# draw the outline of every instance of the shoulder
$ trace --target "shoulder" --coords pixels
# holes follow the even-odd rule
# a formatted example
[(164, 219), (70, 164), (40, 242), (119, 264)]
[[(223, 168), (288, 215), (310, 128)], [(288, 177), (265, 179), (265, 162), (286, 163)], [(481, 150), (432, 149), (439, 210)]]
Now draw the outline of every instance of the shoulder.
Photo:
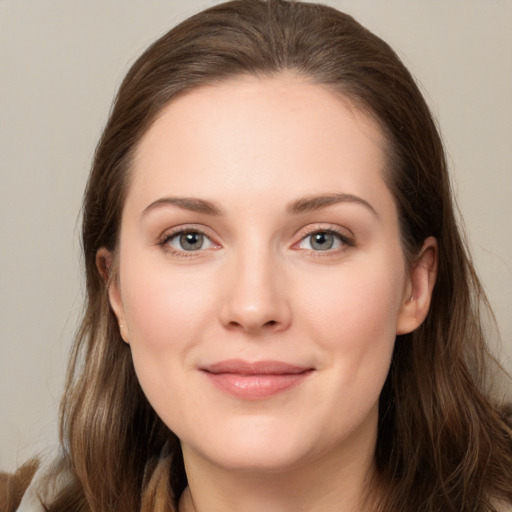
[(44, 511), (44, 509), (35, 507), (22, 509), (19, 508), (21, 503), (29, 501), (27, 497), (30, 493), (31, 484), (38, 469), (40, 463), (36, 460), (31, 460), (18, 469), (14, 474), (4, 473), (0, 473), (0, 512), (15, 512), (19, 510), (24, 510), (27, 512), (35, 512)]

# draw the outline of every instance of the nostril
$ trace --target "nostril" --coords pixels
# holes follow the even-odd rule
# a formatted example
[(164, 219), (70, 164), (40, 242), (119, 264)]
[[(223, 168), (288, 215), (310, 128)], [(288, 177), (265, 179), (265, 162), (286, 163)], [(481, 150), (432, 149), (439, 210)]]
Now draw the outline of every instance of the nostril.
[(279, 322), (275, 320), (271, 320), (266, 322), (265, 321), (262, 325), (261, 323), (257, 326), (251, 325), (247, 325), (243, 323), (235, 321), (233, 321), (229, 322), (228, 327), (232, 329), (253, 330), (260, 328), (271, 328), (279, 325)]

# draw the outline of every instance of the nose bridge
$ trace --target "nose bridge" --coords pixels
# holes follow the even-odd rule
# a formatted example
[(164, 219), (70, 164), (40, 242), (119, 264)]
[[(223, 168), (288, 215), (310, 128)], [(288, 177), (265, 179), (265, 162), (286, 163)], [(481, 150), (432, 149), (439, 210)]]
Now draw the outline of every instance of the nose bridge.
[(255, 333), (260, 331), (279, 330), (287, 327), (291, 317), (291, 313), (283, 284), (284, 278), (278, 253), (269, 245), (255, 238), (239, 246), (233, 253), (229, 272), (227, 277), (228, 283), (226, 296), (221, 308), (222, 321), (225, 326)]

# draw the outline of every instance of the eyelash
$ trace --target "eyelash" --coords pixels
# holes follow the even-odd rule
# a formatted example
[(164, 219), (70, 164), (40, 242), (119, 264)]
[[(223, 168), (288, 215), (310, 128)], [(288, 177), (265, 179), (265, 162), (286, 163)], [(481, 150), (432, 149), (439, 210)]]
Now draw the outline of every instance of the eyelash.
[[(356, 245), (353, 237), (348, 236), (340, 231), (332, 227), (316, 227), (303, 233), (299, 241), (293, 244), (292, 248), (308, 251), (312, 257), (319, 257), (332, 255), (341, 251), (349, 247), (353, 247)], [(180, 257), (192, 257), (206, 250), (219, 247), (204, 231), (196, 227), (180, 227), (173, 231), (164, 233), (157, 244), (165, 251)], [(182, 236), (188, 234), (195, 234), (203, 237), (214, 247), (201, 248), (197, 250), (176, 249), (170, 246), (169, 242)], [(333, 235), (341, 246), (334, 249), (329, 248), (324, 250), (303, 249), (297, 247), (309, 238), (318, 234), (329, 235)]]
[[(211, 236), (207, 235), (202, 229), (191, 226), (189, 227), (181, 227), (169, 232), (164, 233), (158, 242), (158, 245), (166, 252), (170, 253), (175, 256), (182, 257), (190, 257), (197, 256), (197, 254), (204, 251), (205, 249), (194, 250), (176, 249), (169, 245), (169, 242), (184, 235), (191, 234), (201, 235), (206, 240), (213, 246), (219, 246), (212, 240)], [(212, 247), (208, 247), (209, 250)]]
[[(348, 248), (356, 246), (356, 242), (353, 236), (350, 236), (333, 226), (326, 227), (322, 226), (315, 226), (305, 230), (299, 241), (292, 246), (297, 247), (308, 239), (318, 234), (334, 236), (339, 245), (339, 247), (333, 248), (328, 248), (324, 250), (317, 250), (305, 248), (301, 249), (308, 252), (311, 258), (322, 258), (334, 257)], [(309, 243), (311, 247), (311, 241)]]

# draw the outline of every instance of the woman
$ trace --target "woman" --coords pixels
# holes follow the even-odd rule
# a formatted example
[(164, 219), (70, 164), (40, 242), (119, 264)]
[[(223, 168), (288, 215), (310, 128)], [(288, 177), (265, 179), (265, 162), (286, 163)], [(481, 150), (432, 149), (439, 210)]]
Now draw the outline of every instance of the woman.
[(39, 510), (37, 492), (48, 510), (201, 511), (209, 510), (478, 511), (505, 510), (511, 500), (512, 443), (505, 407), (492, 392), (480, 308), (487, 305), (456, 225), (442, 144), (431, 116), (412, 78), (389, 47), (349, 17), (325, 6), (278, 1), (245, 0), (222, 4), (194, 16), (163, 36), (135, 63), (123, 83), (96, 153), (84, 203), (83, 240), (87, 279), (87, 309), (75, 346), (62, 409), (62, 455), (57, 466), (34, 479), (18, 510)]

